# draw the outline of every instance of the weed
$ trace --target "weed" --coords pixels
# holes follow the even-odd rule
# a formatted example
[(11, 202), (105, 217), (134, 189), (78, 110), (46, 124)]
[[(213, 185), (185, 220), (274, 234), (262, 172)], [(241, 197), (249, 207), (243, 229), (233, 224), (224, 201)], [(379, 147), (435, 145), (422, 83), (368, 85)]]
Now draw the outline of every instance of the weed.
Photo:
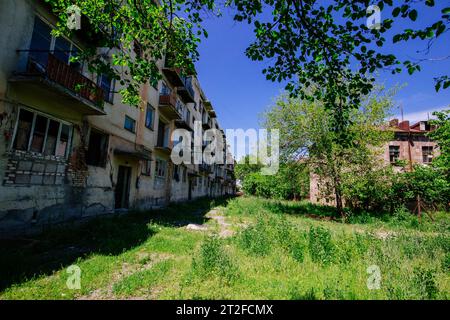
[(199, 256), (194, 258), (192, 262), (192, 269), (194, 274), (201, 277), (204, 276), (218, 276), (230, 283), (237, 279), (239, 272), (237, 267), (234, 262), (224, 248), (223, 241), (216, 236), (210, 236), (205, 239), (200, 248)]
[(314, 262), (319, 263), (326, 265), (331, 263), (334, 257), (335, 249), (334, 243), (332, 242), (331, 235), (330, 231), (328, 229), (318, 226), (320, 227), (310, 227), (309, 232), (309, 253), (311, 258)]
[(435, 299), (439, 291), (435, 279), (435, 272), (430, 269), (426, 269), (422, 267), (416, 267), (414, 270), (412, 283), (414, 287), (417, 291), (421, 299)]

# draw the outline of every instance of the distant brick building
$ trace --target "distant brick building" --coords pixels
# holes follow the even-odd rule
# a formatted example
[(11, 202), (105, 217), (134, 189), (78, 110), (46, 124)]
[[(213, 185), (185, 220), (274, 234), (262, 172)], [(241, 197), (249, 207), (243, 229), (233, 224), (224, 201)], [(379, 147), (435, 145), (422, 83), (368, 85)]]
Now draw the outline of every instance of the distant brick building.
[[(405, 170), (410, 170), (414, 164), (429, 164), (438, 152), (436, 143), (432, 141), (426, 134), (433, 129), (428, 121), (420, 121), (411, 126), (408, 120), (400, 122), (398, 119), (393, 119), (385, 129), (394, 131), (394, 138), (385, 145), (385, 149), (383, 154), (383, 158), (386, 165), (392, 165), (397, 172)], [(314, 203), (334, 205), (334, 201), (333, 197), (325, 198), (319, 190), (330, 187), (325, 185), (327, 181), (321, 181), (318, 176), (312, 174), (310, 180), (310, 201)]]

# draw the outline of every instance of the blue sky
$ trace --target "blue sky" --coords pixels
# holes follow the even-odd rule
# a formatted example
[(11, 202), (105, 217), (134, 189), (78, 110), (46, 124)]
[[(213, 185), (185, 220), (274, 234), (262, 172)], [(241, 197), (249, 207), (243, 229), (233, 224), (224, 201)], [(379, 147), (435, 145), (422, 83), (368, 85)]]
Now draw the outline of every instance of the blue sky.
[[(283, 84), (267, 81), (261, 71), (269, 62), (254, 62), (247, 58), (244, 53), (253, 38), (253, 27), (245, 23), (235, 23), (230, 13), (225, 11), (223, 16), (219, 18), (212, 17), (206, 19), (205, 24), (209, 34), (208, 38), (203, 40), (199, 49), (201, 55), (197, 65), (198, 76), (203, 89), (207, 96), (212, 102), (223, 128), (259, 128), (259, 114), (272, 104), (273, 99), (285, 88)], [(437, 62), (425, 62), (422, 66), (422, 71), (411, 76), (404, 72), (394, 76), (386, 71), (380, 71), (377, 79), (388, 87), (398, 84), (407, 85), (396, 95), (396, 105), (403, 105), (405, 120), (409, 119), (413, 122), (427, 118), (427, 114), (450, 105), (450, 89), (435, 92), (433, 77), (450, 73), (450, 59)], [(405, 44), (385, 47), (402, 59), (411, 59), (424, 57), (423, 53), (418, 55), (415, 51), (424, 50), (425, 42), (409, 42)], [(446, 34), (439, 42), (434, 45), (432, 52), (426, 57), (437, 58), (450, 55), (450, 34)], [(420, 12), (415, 26), (428, 25), (440, 10), (428, 10)], [(393, 111), (399, 116), (399, 108)]]

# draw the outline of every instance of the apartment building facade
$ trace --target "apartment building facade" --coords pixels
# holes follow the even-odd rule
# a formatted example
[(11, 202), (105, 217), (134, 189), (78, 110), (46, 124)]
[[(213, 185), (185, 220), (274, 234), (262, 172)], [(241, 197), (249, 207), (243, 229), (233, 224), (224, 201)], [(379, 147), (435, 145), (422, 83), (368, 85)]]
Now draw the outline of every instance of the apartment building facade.
[(0, 2), (0, 110), (0, 234), (4, 235), (42, 229), (48, 225), (131, 209), (145, 210), (164, 206), (171, 202), (184, 201), (206, 196), (215, 197), (234, 193), (234, 177), (231, 164), (209, 166), (189, 164), (174, 165), (170, 157), (173, 146), (170, 135), (178, 127), (193, 132), (195, 121), (200, 121), (203, 127), (220, 128), (214, 109), (203, 92), (195, 76), (184, 76), (166, 59), (159, 64), (164, 80), (145, 84), (141, 88), (142, 105), (138, 108), (123, 104), (119, 93), (120, 85), (105, 75), (91, 74), (84, 65), (72, 63), (70, 57), (83, 49), (86, 40), (81, 32), (70, 39), (53, 37), (51, 32), (57, 21), (44, 1), (32, 0), (6, 0)]
[[(394, 171), (399, 172), (412, 170), (413, 166), (418, 164), (427, 165), (431, 163), (434, 157), (438, 155), (439, 151), (435, 142), (431, 140), (426, 134), (433, 129), (428, 121), (419, 121), (412, 126), (408, 120), (400, 121), (397, 119), (393, 119), (389, 123), (383, 130), (389, 130), (393, 132), (393, 139), (386, 143), (380, 159), (382, 165), (389, 165), (393, 166)], [(327, 205), (335, 205), (333, 195), (325, 197), (321, 191), (327, 184), (316, 175), (312, 174), (310, 178), (310, 202)]]

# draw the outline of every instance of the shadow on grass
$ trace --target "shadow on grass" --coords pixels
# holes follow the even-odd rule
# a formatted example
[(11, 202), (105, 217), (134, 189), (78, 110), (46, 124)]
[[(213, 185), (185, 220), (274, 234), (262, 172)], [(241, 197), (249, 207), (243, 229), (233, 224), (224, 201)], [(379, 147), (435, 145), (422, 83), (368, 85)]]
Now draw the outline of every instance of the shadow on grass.
[(82, 223), (55, 227), (31, 239), (0, 240), (0, 293), (14, 284), (19, 284), (35, 276), (50, 275), (55, 271), (68, 266), (92, 254), (111, 255), (117, 255), (134, 248), (144, 243), (156, 233), (148, 223), (154, 223), (165, 226), (181, 227), (191, 223), (201, 224), (209, 220), (204, 216), (213, 207), (219, 205), (226, 205), (228, 200), (224, 198), (212, 200), (206, 198), (183, 204), (174, 204), (165, 209), (142, 212), (136, 212), (108, 217), (101, 217)]

